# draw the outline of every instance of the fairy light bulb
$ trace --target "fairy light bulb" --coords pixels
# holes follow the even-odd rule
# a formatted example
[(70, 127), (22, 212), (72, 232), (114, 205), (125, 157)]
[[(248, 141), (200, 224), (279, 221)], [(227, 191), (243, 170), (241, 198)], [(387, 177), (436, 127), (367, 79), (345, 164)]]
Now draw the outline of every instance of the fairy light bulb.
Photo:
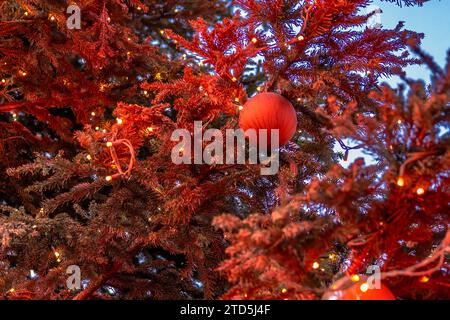
[(236, 102), (240, 102), (240, 101), (239, 97), (237, 97), (233, 100)]
[(141, 11), (142, 9), (139, 5), (137, 8), (138, 11)]
[(352, 276), (351, 279), (353, 282), (357, 282), (361, 280), (360, 279), (359, 275), (356, 275), (356, 274)]
[(425, 192), (424, 188), (420, 187), (416, 190), (417, 195), (423, 195)]
[(261, 86), (259, 86), (255, 89), (259, 92), (262, 90)]
[(27, 77), (27, 73), (28, 72), (24, 71), (19, 72), (21, 73), (21, 75), (25, 77), (26, 75)]
[(111, 18), (109, 16), (107, 19), (107, 22), (111, 22)]
[(123, 124), (123, 119), (119, 118), (116, 119), (116, 120), (119, 125)]
[(404, 178), (403, 177), (399, 177), (397, 180), (397, 184), (399, 187), (403, 187), (405, 184)]
[(401, 125), (402, 124), (402, 120), (400, 118), (397, 122), (397, 124)]
[(28, 12), (26, 10), (24, 13), (25, 16), (28, 16)]
[(237, 78), (233, 76), (231, 80), (234, 82), (237, 82)]
[(312, 267), (313, 269), (317, 269), (321, 266), (320, 265), (317, 261), (313, 263)]
[(299, 41), (303, 41), (304, 40), (304, 36), (302, 35), (301, 35), (297, 37), (298, 42)]
[(251, 40), (252, 43), (256, 44), (257, 42), (257, 40), (254, 36)]
[(239, 111), (242, 111), (244, 108), (241, 104), (238, 108)]
[(55, 16), (51, 15), (50, 15), (49, 19), (52, 21), (55, 21), (56, 20)]
[(88, 160), (92, 160), (92, 156), (91, 155), (87, 155), (86, 158)]
[(105, 180), (108, 182), (112, 181), (112, 176), (106, 176)]
[(96, 113), (95, 112), (91, 112), (91, 116), (96, 116)]
[(336, 254), (332, 253), (330, 253), (328, 257), (329, 257), (330, 260), (334, 260), (336, 258)]
[(368, 283), (364, 283), (362, 284), (361, 284), (360, 288), (361, 292), (365, 293), (366, 292), (369, 290), (369, 285)]
[(2, 79), (1, 81), (2, 83), (6, 83), (6, 79)]
[(112, 147), (113, 145), (113, 143), (109, 141), (106, 143), (107, 148), (108, 147)]
[(285, 288), (284, 288), (280, 291), (284, 294), (287, 293), (288, 290)]
[(425, 283), (426, 283), (431, 279), (427, 276), (423, 276), (420, 280), (420, 282)]

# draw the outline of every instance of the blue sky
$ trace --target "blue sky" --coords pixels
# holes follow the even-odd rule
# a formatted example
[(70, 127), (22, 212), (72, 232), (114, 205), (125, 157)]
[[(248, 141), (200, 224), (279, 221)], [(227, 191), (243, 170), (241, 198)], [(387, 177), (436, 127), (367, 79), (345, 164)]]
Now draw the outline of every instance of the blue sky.
[[(439, 65), (445, 66), (446, 53), (450, 46), (450, 0), (432, 0), (426, 3), (421, 7), (399, 7), (394, 4), (377, 0), (372, 3), (378, 6), (383, 10), (381, 17), (382, 23), (384, 28), (394, 28), (398, 21), (405, 21), (405, 28), (426, 34), (422, 46), (425, 51), (431, 54)], [(429, 74), (425, 67), (412, 66), (407, 69), (408, 76), (415, 78), (420, 78), (425, 80), (429, 80)]]
[[(405, 21), (405, 28), (411, 30), (425, 34), (422, 44), (422, 48), (428, 53), (432, 55), (437, 63), (444, 68), (446, 61), (446, 53), (450, 48), (450, 0), (432, 0), (426, 3), (421, 7), (399, 7), (392, 3), (383, 2), (379, 0), (375, 0), (372, 4), (381, 8), (383, 12), (381, 15), (381, 21), (384, 28), (393, 28), (397, 25), (398, 21)], [(412, 78), (428, 81), (430, 74), (426, 67), (422, 66), (411, 66), (406, 69), (407, 75)], [(348, 161), (341, 163), (346, 167), (358, 157), (364, 157), (367, 163), (374, 161), (368, 156), (363, 154), (358, 150), (354, 150), (349, 153)], [(391, 79), (385, 80), (392, 85), (398, 84), (398, 79), (395, 78)], [(342, 151), (337, 143), (336, 151)]]

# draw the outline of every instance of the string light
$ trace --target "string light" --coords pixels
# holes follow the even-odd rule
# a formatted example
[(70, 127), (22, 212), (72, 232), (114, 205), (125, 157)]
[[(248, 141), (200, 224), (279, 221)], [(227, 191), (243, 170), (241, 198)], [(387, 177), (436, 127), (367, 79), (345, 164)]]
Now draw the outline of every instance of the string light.
[(420, 282), (425, 283), (426, 283), (431, 279), (429, 277), (425, 276), (423, 276), (420, 280)]
[(242, 111), (244, 108), (242, 105), (238, 107), (239, 111)]
[(262, 90), (261, 86), (257, 86), (256, 90), (259, 92)]
[(356, 274), (352, 276), (351, 279), (353, 282), (357, 282), (361, 280), (360, 279), (359, 275), (356, 275)]
[(257, 43), (257, 39), (255, 37), (251, 39), (251, 42), (255, 44)]
[(240, 102), (240, 101), (239, 97), (237, 97), (233, 100), (236, 102)]
[(139, 6), (138, 5), (137, 10), (141, 11), (143, 9)]
[(107, 22), (111, 22), (111, 18), (109, 16), (107, 19)]
[(56, 16), (50, 15), (50, 19), (51, 21), (55, 21), (56, 18), (54, 17)]
[(404, 178), (403, 177), (399, 177), (397, 180), (397, 184), (399, 187), (403, 187), (405, 184)]
[(161, 73), (158, 72), (155, 76), (156, 81), (157, 80), (161, 80), (162, 78)]
[(417, 195), (423, 195), (425, 192), (424, 188), (420, 187), (416, 190)]
[(397, 122), (399, 125), (402, 124), (402, 120), (400, 118)]
[(237, 78), (233, 76), (231, 80), (234, 82), (237, 82)]
[(360, 290), (363, 292), (367, 292), (369, 288), (369, 285), (367, 283), (363, 283), (362, 285), (361, 283)]
[(153, 127), (147, 127), (146, 129), (147, 133), (152, 133), (154, 131)]
[(91, 116), (96, 116), (96, 113), (95, 112), (91, 112)]
[(160, 34), (163, 35), (164, 34), (164, 30), (160, 30)]
[(313, 269), (318, 269), (320, 266), (321, 265), (317, 262), (314, 262), (312, 266)]
[(113, 145), (114, 144), (110, 141), (109, 140), (106, 144), (107, 147), (112, 147)]
[(106, 176), (105, 180), (108, 182), (112, 181), (112, 176)]
[(12, 293), (16, 291), (14, 290), (16, 289), (12, 288), (7, 292)]
[(88, 154), (87, 157), (86, 155), (87, 160), (92, 160), (92, 156)]
[(303, 41), (304, 40), (304, 36), (303, 35), (299, 35), (301, 36), (297, 37), (298, 42), (299, 41)]
[(100, 129), (97, 125), (95, 128), (96, 131), (99, 131)]
[(25, 71), (21, 71), (21, 75), (25, 77), (27, 74), (27, 72)]
[(284, 288), (280, 291), (284, 294), (287, 293), (288, 290), (285, 288)]
[(24, 13), (25, 16), (28, 16), (28, 12), (26, 10)]
[(328, 259), (334, 260), (336, 258), (336, 254), (332, 253), (330, 253), (328, 257), (330, 258)]
[(1, 79), (2, 83), (6, 83), (6, 79), (2, 79), (2, 81)]
[(116, 118), (117, 123), (120, 125), (124, 122), (123, 121), (121, 118)]

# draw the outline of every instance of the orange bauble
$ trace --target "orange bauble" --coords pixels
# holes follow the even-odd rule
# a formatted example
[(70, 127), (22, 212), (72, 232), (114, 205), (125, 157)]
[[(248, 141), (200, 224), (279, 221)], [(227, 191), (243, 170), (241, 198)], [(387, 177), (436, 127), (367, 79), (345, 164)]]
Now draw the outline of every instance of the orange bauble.
[(279, 146), (283, 146), (292, 138), (296, 131), (297, 125), (297, 117), (296, 112), (292, 104), (287, 99), (280, 95), (275, 93), (266, 92), (258, 94), (246, 102), (240, 115), (239, 124), (241, 129), (245, 131), (249, 129), (253, 129), (257, 130), (264, 129), (268, 129), (268, 135), (267, 142), (270, 147), (270, 129), (279, 129)]
[(339, 280), (332, 285), (329, 291), (324, 294), (322, 298), (324, 300), (395, 300), (395, 297), (390, 290), (386, 286), (381, 283), (379, 288), (371, 288), (366, 281), (367, 277), (362, 276), (360, 277), (358, 276), (356, 282), (354, 276), (352, 280), (352, 278), (346, 277)]

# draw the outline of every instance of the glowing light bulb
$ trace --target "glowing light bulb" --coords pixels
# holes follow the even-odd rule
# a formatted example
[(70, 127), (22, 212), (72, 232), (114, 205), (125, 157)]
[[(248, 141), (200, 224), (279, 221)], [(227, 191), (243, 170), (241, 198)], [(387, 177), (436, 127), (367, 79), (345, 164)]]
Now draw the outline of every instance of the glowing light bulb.
[(27, 72), (23, 71), (21, 71), (21, 75), (25, 77), (27, 74)]
[(100, 129), (97, 125), (95, 128), (96, 131), (99, 131)]
[(361, 283), (360, 290), (363, 292), (367, 292), (369, 289), (369, 284), (365, 283), (363, 283), (362, 285)]
[(397, 184), (399, 187), (403, 187), (405, 184), (404, 178), (403, 177), (399, 177), (397, 180)]
[(300, 35), (297, 39), (299, 41), (303, 41), (304, 40), (304, 36)]
[(431, 279), (429, 277), (425, 276), (423, 276), (420, 280), (420, 282), (425, 283), (426, 283)]
[(357, 282), (361, 280), (360, 279), (359, 275), (356, 275), (356, 274), (352, 276), (351, 279), (353, 282)]
[(139, 6), (138, 5), (137, 10), (141, 11), (143, 9)]
[(237, 102), (241, 101), (240, 100), (239, 97), (236, 97), (234, 101)]
[(336, 254), (332, 253), (330, 253), (328, 257), (330, 258), (328, 259), (334, 260), (336, 258)]
[(59, 258), (60, 257), (60, 253), (57, 251), (55, 251), (54, 254), (56, 258)]
[(160, 34), (163, 35), (164, 34), (164, 30), (160, 30)]
[(146, 131), (150, 133), (154, 131), (153, 127), (147, 127)]
[(12, 293), (16, 291), (14, 290), (16, 289), (12, 288), (7, 292)]
[(106, 178), (106, 181), (110, 182), (112, 180), (112, 176), (106, 176), (105, 180)]
[(312, 266), (313, 269), (318, 269), (320, 266), (321, 265), (317, 262), (314, 262)]
[(2, 79), (1, 81), (2, 83), (6, 83), (6, 79)]
[(56, 20), (55, 16), (51, 15), (50, 14), (50, 19), (51, 21), (55, 21)]
[(280, 291), (284, 294), (287, 293), (288, 290), (285, 288), (284, 288)]
[(259, 93), (262, 89), (259, 85), (256, 89)]
[(91, 112), (91, 116), (95, 116), (97, 114), (95, 112)]
[(92, 156), (90, 155), (88, 155), (86, 156), (87, 160), (92, 160)]
[(416, 190), (417, 195), (423, 195), (425, 192), (424, 188), (420, 187)]
[(108, 147), (112, 147), (113, 145), (113, 143), (109, 141), (106, 143), (107, 148)]
[(120, 118), (117, 118), (116, 120), (119, 125), (121, 125), (123, 122), (124, 121)]
[(109, 16), (107, 19), (107, 22), (111, 22), (111, 18)]
[(234, 82), (237, 82), (237, 78), (233, 76), (231, 80)]
[(255, 37), (251, 39), (251, 42), (255, 44), (256, 42), (257, 44), (257, 39)]
[(397, 122), (399, 125), (402, 124), (402, 120), (400, 118)]
[(28, 16), (28, 12), (26, 10), (24, 13), (25, 16)]
[(238, 107), (239, 111), (242, 111), (244, 108), (242, 105)]

